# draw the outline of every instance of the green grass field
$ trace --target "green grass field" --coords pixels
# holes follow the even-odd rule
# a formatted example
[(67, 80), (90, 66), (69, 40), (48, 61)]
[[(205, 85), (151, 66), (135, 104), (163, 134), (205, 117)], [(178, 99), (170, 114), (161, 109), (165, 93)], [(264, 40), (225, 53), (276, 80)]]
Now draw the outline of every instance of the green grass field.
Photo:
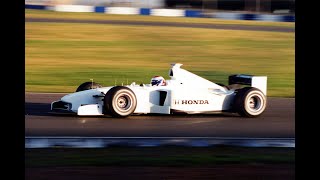
[(256, 148), (219, 146), (215, 147), (176, 147), (124, 147), (92, 148), (59, 148), (37, 149), (25, 149), (25, 165), (26, 167), (79, 166), (185, 166), (205, 166), (227, 164), (295, 164), (295, 152), (294, 148)]
[[(83, 82), (93, 80), (105, 86), (126, 84), (134, 81), (138, 83), (148, 83), (153, 75), (161, 75), (168, 79), (168, 71), (171, 63), (176, 62), (182, 63), (184, 68), (212, 81), (226, 84), (230, 74), (241, 73), (268, 76), (268, 96), (283, 97), (295, 97), (295, 33), (253, 31), (241, 31), (193, 28), (169, 27), (137, 26), (64, 23), (34, 23), (26, 22), (25, 27), (25, 74), (26, 92), (73, 92)], [(89, 19), (106, 19), (158, 21), (201, 23), (220, 23), (240, 24), (247, 23), (251, 25), (270, 26), (285, 26), (292, 27), (295, 23), (281, 23), (237, 21), (227, 21), (207, 19), (151, 17), (118, 15), (111, 15), (91, 13), (63, 13), (46, 11), (26, 10), (26, 17), (37, 17)]]

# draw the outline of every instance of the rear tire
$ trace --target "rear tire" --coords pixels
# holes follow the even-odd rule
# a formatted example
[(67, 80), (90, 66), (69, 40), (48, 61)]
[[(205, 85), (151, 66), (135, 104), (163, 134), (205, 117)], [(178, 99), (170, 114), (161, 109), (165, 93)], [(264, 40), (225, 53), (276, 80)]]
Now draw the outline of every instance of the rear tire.
[(99, 88), (103, 87), (99, 84), (94, 82), (85, 82), (81, 84), (76, 90), (76, 92), (87, 90), (92, 89)]
[(221, 83), (215, 83), (218, 85), (223, 87), (227, 90), (230, 90), (229, 87)]
[(245, 87), (243, 88), (238, 90), (238, 91), (235, 98), (234, 105), (235, 111), (242, 116), (246, 117), (250, 117), (250, 118), (259, 116), (264, 112), (267, 105), (267, 99), (265, 95), (259, 89), (252, 87)]
[(135, 111), (137, 104), (137, 100), (135, 95), (133, 91), (130, 89), (126, 87), (122, 86), (115, 86), (109, 90), (105, 96), (104, 101), (104, 109), (106, 114), (109, 114), (114, 117), (126, 117), (130, 115)]

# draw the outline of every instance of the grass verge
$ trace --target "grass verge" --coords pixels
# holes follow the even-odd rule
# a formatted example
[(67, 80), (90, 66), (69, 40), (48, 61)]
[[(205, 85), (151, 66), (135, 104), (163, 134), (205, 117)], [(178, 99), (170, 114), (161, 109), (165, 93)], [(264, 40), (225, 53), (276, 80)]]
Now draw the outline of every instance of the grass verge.
[(25, 149), (25, 167), (77, 166), (158, 166), (181, 166), (186, 167), (205, 166), (227, 164), (295, 164), (295, 152), (294, 148), (256, 148), (234, 147), (224, 147), (219, 147), (204, 148), (200, 147), (141, 147), (137, 148), (133, 147), (113, 147), (93, 149), (64, 148), (34, 149)]

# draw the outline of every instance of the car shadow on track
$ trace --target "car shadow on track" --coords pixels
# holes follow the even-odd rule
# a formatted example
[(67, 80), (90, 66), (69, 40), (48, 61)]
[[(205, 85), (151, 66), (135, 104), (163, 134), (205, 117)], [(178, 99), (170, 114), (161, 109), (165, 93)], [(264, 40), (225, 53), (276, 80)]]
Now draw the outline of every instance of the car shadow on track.
[(145, 116), (143, 117), (151, 116), (156, 117), (160, 116), (165, 117), (172, 117), (179, 118), (179, 117), (183, 118), (187, 117), (190, 118), (194, 117), (195, 118), (217, 117), (241, 117), (237, 114), (233, 113), (216, 113), (200, 114), (202, 113), (196, 114), (179, 113), (175, 113), (177, 114), (137, 114), (132, 116)]
[[(51, 106), (51, 104), (49, 103), (39, 103), (25, 102), (25, 115), (43, 116), (53, 116), (57, 114), (53, 114), (50, 112)], [(75, 116), (72, 114), (64, 114), (64, 116)]]
[[(51, 103), (40, 103), (26, 102), (25, 105), (25, 115), (44, 116), (58, 116), (65, 117), (63, 116), (70, 117), (79, 117), (75, 114), (61, 113), (56, 113), (50, 112), (51, 107)], [(158, 116), (165, 117), (184, 118), (188, 117), (189, 118), (193, 118), (220, 117), (236, 117), (234, 118), (240, 117), (236, 114), (232, 113), (222, 113), (202, 114), (191, 114), (181, 113), (178, 113), (174, 114), (134, 114), (130, 116), (135, 117), (140, 117), (138, 116), (145, 117), (160, 117)], [(114, 118), (108, 115), (104, 115), (106, 116), (83, 116), (81, 117), (86, 117), (91, 118), (89, 117), (95, 118), (99, 117), (108, 118)]]

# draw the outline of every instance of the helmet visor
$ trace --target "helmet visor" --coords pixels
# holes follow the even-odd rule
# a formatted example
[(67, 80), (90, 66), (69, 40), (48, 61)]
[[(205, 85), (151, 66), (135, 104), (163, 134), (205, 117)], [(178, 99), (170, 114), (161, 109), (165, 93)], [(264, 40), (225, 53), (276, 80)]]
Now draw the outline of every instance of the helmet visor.
[(151, 80), (151, 85), (153, 86), (157, 86), (161, 84), (162, 80)]

